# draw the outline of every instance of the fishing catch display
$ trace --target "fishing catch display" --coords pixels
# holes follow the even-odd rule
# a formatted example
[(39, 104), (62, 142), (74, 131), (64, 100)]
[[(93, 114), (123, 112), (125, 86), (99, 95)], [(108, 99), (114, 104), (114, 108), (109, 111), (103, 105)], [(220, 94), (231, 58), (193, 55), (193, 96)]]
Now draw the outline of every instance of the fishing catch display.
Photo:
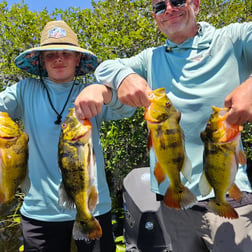
[(16, 205), (17, 201), (15, 198), (15, 195), (19, 187), (21, 191), (26, 194), (30, 187), (30, 182), (28, 176), (28, 136), (20, 127), (16, 122), (9, 117), (8, 113), (4, 112), (0, 112), (0, 215), (7, 215), (12, 209)]
[(204, 143), (203, 170), (199, 184), (199, 188), (202, 196), (208, 195), (214, 189), (215, 198), (209, 200), (207, 208), (211, 210), (218, 215), (228, 218), (234, 219), (239, 217), (236, 211), (230, 204), (226, 202), (226, 193), (228, 193), (230, 197), (238, 201), (242, 198), (242, 194), (234, 181), (238, 168), (238, 163), (246, 164), (246, 158), (244, 153), (240, 148), (241, 134), (242, 126), (236, 125), (229, 125), (226, 121), (226, 116), (229, 108), (224, 108), (212, 107), (213, 111), (208, 121), (205, 129), (201, 134), (201, 138)]
[(95, 186), (93, 183), (94, 179), (94, 158), (91, 134), (92, 132), (92, 126), (89, 120), (84, 120), (83, 123), (78, 120), (74, 113), (74, 109), (69, 109), (70, 112), (61, 126), (61, 131), (58, 151), (59, 165), (62, 175), (62, 182), (59, 189), (59, 206), (67, 208), (72, 208), (76, 206), (77, 213), (73, 229), (73, 238), (76, 240), (90, 240), (99, 239), (102, 235), (102, 229), (97, 219), (92, 215), (92, 211), (95, 207), (98, 199), (98, 194)]
[(149, 130), (149, 148), (153, 147), (154, 149), (157, 160), (154, 170), (154, 174), (159, 184), (164, 181), (165, 177), (168, 176), (170, 184), (164, 197), (164, 204), (169, 207), (177, 209), (185, 209), (194, 205), (197, 201), (196, 196), (185, 186), (183, 184), (180, 177), (181, 172), (190, 183), (192, 168), (191, 162), (187, 156), (184, 145), (184, 136), (183, 131), (179, 124), (181, 113), (177, 111), (167, 96), (164, 88), (160, 88), (153, 91), (152, 92), (149, 97), (151, 103), (149, 107), (146, 108), (144, 117), (147, 123), (147, 126)]

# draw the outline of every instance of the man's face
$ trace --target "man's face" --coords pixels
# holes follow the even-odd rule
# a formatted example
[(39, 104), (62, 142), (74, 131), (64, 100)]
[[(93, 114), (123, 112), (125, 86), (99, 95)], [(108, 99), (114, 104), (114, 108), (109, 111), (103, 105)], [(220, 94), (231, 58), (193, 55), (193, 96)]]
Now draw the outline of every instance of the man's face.
[(190, 34), (194, 33), (195, 25), (197, 24), (196, 20), (196, 16), (198, 12), (199, 8), (199, 0), (186, 0), (184, 5), (180, 6), (176, 6), (172, 5), (169, 1), (152, 0), (152, 5), (155, 6), (155, 4), (162, 2), (166, 2), (166, 7), (165, 11), (161, 12), (161, 14), (157, 13), (153, 13), (153, 16), (161, 32), (165, 34), (169, 39), (173, 40), (180, 37), (190, 37), (189, 33)]
[(51, 80), (57, 83), (64, 83), (69, 82), (73, 80), (75, 75), (76, 66), (78, 66), (80, 61), (80, 54), (75, 52), (65, 50), (59, 51), (50, 50), (42, 52), (42, 57), (43, 67), (47, 70), (48, 76)]

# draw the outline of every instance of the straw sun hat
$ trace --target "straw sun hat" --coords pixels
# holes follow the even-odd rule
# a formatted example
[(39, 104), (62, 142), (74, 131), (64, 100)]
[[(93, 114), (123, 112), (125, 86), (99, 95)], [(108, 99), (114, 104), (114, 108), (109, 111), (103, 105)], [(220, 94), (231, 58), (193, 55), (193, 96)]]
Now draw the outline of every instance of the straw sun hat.
[(32, 74), (44, 77), (48, 76), (47, 71), (41, 68), (41, 63), (39, 63), (40, 58), (39, 56), (42, 51), (49, 50), (68, 50), (81, 53), (80, 67), (76, 73), (79, 76), (94, 71), (98, 64), (99, 63), (97, 57), (90, 51), (79, 47), (77, 36), (69, 26), (62, 20), (56, 21), (51, 21), (47, 23), (41, 33), (40, 46), (25, 51), (15, 58), (15, 62), (16, 66), (22, 70)]

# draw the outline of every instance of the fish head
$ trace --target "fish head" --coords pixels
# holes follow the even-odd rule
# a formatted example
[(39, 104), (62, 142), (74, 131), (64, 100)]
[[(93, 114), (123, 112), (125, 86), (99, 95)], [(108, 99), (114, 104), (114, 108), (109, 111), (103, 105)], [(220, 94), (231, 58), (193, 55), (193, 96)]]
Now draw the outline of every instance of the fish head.
[(0, 112), (0, 146), (2, 147), (6, 145), (6, 144), (11, 145), (15, 143), (16, 143), (17, 139), (22, 135), (22, 131), (20, 128), (19, 124), (10, 118), (7, 112)]
[(70, 108), (72, 109), (69, 109), (69, 113), (65, 120), (62, 124), (61, 127), (61, 131), (63, 136), (66, 141), (73, 142), (81, 141), (85, 143), (88, 142), (89, 139), (91, 135), (92, 123), (87, 119), (80, 121), (77, 117), (75, 113), (74, 108)]
[(165, 88), (158, 88), (160, 89), (153, 90), (149, 95), (150, 104), (148, 108), (145, 109), (145, 113), (144, 116), (145, 120), (150, 121), (148, 122), (153, 122), (157, 123), (165, 121), (169, 116), (171, 113), (176, 111), (166, 93)]
[(230, 124), (226, 121), (227, 113), (229, 110), (229, 108), (221, 108), (213, 106), (212, 109), (212, 113), (207, 123), (205, 131), (201, 132), (201, 137), (203, 141), (207, 138), (213, 142), (218, 143), (224, 143), (230, 141), (236, 137), (238, 135), (239, 135), (243, 128), (241, 125), (232, 125)]

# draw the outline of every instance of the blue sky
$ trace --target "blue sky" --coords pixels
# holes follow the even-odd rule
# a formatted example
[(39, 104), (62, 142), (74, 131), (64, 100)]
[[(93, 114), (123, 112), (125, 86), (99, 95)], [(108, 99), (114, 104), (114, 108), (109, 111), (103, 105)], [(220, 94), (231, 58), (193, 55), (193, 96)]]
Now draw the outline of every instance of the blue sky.
[[(91, 0), (24, 0), (24, 3), (28, 5), (29, 9), (32, 11), (41, 11), (46, 7), (49, 13), (51, 13), (55, 8), (62, 9), (64, 10), (69, 8), (70, 7), (79, 7), (83, 9), (85, 8), (89, 8), (90, 9), (92, 7), (91, 2)], [(8, 4), (8, 6), (10, 6), (14, 3), (22, 3), (22, 0), (7, 0)]]

